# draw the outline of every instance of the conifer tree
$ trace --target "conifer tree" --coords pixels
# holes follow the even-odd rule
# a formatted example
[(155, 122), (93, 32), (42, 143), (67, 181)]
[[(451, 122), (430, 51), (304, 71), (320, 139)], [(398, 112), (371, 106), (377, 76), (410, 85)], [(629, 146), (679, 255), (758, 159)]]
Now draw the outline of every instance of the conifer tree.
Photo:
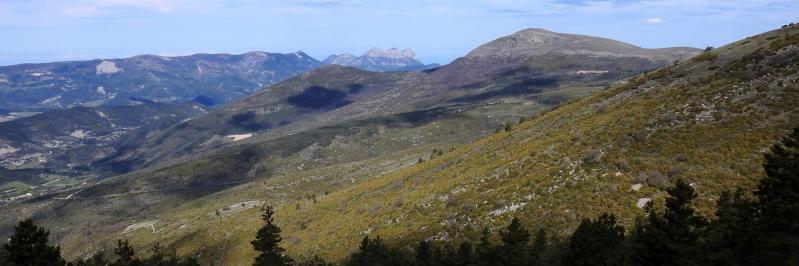
[(637, 224), (634, 241), (635, 263), (646, 265), (695, 265), (700, 258), (700, 233), (705, 229), (707, 222), (704, 218), (696, 214), (695, 210), (690, 205), (691, 201), (697, 196), (692, 187), (678, 179), (675, 186), (668, 190), (669, 196), (666, 200), (666, 208), (662, 217), (655, 212), (652, 203), (647, 205), (647, 222)]
[(106, 261), (106, 260), (103, 254), (98, 252), (93, 255), (89, 258), (82, 260), (77, 261), (74, 265), (81, 266), (106, 266), (110, 264)]
[(254, 249), (259, 252), (259, 256), (255, 258), (254, 266), (290, 265), (292, 263), (292, 259), (282, 253), (286, 250), (279, 246), (282, 239), (280, 235), (281, 229), (275, 225), (273, 219), (274, 211), (272, 206), (267, 206), (262, 215), (262, 220), (265, 222), (264, 226), (257, 231), (255, 240), (251, 241)]
[(378, 237), (371, 239), (367, 236), (365, 236), (361, 243), (357, 252), (353, 254), (346, 265), (358, 266), (365, 265), (383, 265), (387, 266), (392, 265), (408, 265), (413, 263), (402, 255), (398, 250), (392, 249), (384, 245), (381, 239)]
[(332, 266), (333, 264), (327, 262), (317, 255), (314, 256), (310, 259), (306, 260), (298, 264), (300, 266)]
[(540, 228), (535, 237), (534, 241), (532, 245), (530, 254), (533, 265), (542, 265), (546, 258), (546, 253), (549, 248), (549, 243), (547, 234), (543, 227)]
[(614, 215), (605, 213), (595, 220), (589, 219), (584, 219), (578, 227), (572, 234), (566, 255), (563, 259), (564, 265), (573, 265), (577, 266), (588, 265), (621, 265), (623, 262), (623, 255), (620, 248), (625, 239), (624, 232), (624, 227), (618, 224)]
[(0, 265), (7, 265), (11, 266), (18, 265), (44, 266), (57, 265), (65, 265), (66, 263), (61, 256), (59, 247), (55, 247), (48, 245), (49, 232), (42, 227), (36, 226), (32, 220), (29, 218), (19, 222), (14, 228), (14, 232), (8, 243), (3, 245), (4, 255), (4, 259), (0, 261)]
[(494, 259), (496, 258), (495, 253), (493, 248), (490, 242), (491, 235), (491, 231), (488, 227), (484, 227), (482, 231), (481, 230), (481, 235), (479, 243), (477, 247), (477, 256), (480, 264), (485, 265), (490, 265), (495, 263)]
[(799, 264), (799, 128), (797, 128), (779, 144), (772, 147), (771, 152), (766, 155), (764, 167), (767, 176), (761, 181), (755, 194), (758, 200), (757, 208), (759, 212), (759, 231), (761, 232), (757, 247), (758, 257), (763, 257), (765, 264), (780, 265)]
[(524, 265), (529, 264), (531, 260), (528, 253), (528, 248), (527, 244), (529, 240), (530, 236), (529, 232), (522, 226), (518, 218), (513, 218), (505, 231), (501, 232), (501, 236), (503, 244), (498, 247), (496, 255), (500, 256), (499, 264), (504, 265)]
[(435, 265), (433, 256), (434, 251), (430, 243), (426, 241), (419, 241), (418, 247), (416, 249), (416, 265)]
[(459, 245), (457, 250), (450, 256), (452, 265), (475, 265), (476, 263), (474, 251), (472, 245), (468, 242), (464, 241)]
[(168, 254), (164, 251), (164, 247), (157, 243), (152, 247), (153, 255), (146, 259), (143, 264), (149, 266), (197, 266), (200, 264), (192, 258), (184, 258), (179, 256), (173, 251), (172, 253)]
[(127, 240), (123, 240), (119, 239), (115, 248), (114, 253), (117, 258), (115, 262), (110, 265), (115, 266), (128, 266), (141, 265), (141, 261), (135, 257), (135, 253)]
[(756, 216), (754, 203), (743, 196), (743, 191), (739, 190), (733, 194), (727, 191), (722, 192), (717, 203), (716, 215), (717, 219), (713, 220), (709, 226), (707, 233), (707, 245), (706, 250), (708, 263), (716, 265), (750, 265), (755, 264), (756, 259), (753, 255), (752, 247), (756, 246), (754, 238), (757, 232), (755, 217)]

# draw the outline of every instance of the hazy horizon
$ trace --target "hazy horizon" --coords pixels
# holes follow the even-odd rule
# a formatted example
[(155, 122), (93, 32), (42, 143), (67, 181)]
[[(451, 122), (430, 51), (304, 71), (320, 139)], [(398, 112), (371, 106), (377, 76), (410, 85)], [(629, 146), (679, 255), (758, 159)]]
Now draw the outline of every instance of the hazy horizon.
[(371, 1), (345, 0), (247, 1), (212, 0), (204, 1), (125, 0), (30, 1), (0, 1), (0, 31), (7, 38), (0, 45), (0, 65), (114, 58), (122, 58), (143, 54), (174, 56), (201, 53), (220, 53), (239, 54), (252, 51), (289, 53), (301, 50), (320, 61), (332, 54), (349, 53), (359, 55), (372, 48), (412, 48), (422, 62), (445, 64), (484, 43), (526, 28), (544, 28), (552, 31), (605, 37), (647, 48), (682, 46), (698, 47), (718, 46), (799, 20), (799, 2), (774, 0), (760, 1), (592, 1), (570, 0), (522, 1), (490, 0), (465, 2), (453, 1), (407, 1), (400, 4)]

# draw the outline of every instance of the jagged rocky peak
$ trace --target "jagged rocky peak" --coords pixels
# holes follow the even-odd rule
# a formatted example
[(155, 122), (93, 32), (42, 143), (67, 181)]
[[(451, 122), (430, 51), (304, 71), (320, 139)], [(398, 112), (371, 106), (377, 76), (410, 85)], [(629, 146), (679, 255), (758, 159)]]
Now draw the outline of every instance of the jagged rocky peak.
[(354, 55), (349, 53), (342, 53), (344, 54), (336, 55), (331, 55), (324, 60), (323, 59), (323, 63), (329, 64), (333, 64), (344, 65), (351, 63), (358, 58)]
[(365, 53), (364, 56), (371, 57), (379, 57), (397, 59), (415, 59), (416, 57), (415, 53), (409, 48), (403, 49), (401, 50), (396, 48), (392, 48), (387, 50), (383, 50), (379, 48), (373, 48)]
[(359, 56), (348, 53), (337, 55), (331, 55), (322, 62), (328, 64), (333, 64), (352, 67), (372, 71), (390, 71), (413, 70), (419, 70), (439, 66), (436, 64), (426, 65), (416, 59), (416, 54), (410, 49), (403, 49), (393, 48), (386, 50), (378, 48), (374, 48)]

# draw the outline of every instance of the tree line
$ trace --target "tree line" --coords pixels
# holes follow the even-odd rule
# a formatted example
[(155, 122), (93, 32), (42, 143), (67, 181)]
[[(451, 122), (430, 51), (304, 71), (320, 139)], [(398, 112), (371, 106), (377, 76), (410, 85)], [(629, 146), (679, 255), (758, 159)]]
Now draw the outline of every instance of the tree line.
[[(364, 237), (358, 249), (341, 264), (354, 266), (375, 265), (417, 265), (422, 266), (481, 265), (656, 265), (799, 265), (799, 128), (766, 153), (764, 168), (766, 174), (750, 198), (741, 190), (721, 193), (713, 218), (703, 217), (692, 206), (692, 201), (698, 196), (692, 186), (680, 180), (667, 190), (668, 196), (660, 208), (651, 202), (645, 207), (646, 214), (638, 219), (630, 231), (626, 231), (613, 214), (606, 213), (593, 219), (587, 218), (565, 239), (549, 236), (543, 228), (533, 234), (516, 217), (498, 234), (500, 241), (492, 241), (495, 233), (485, 227), (477, 244), (465, 241), (458, 244), (421, 241), (412, 248), (393, 247), (385, 244), (380, 237)], [(153, 247), (153, 255), (146, 259), (138, 259), (127, 242), (120, 240), (114, 250), (115, 260), (109, 262), (101, 255), (69, 264), (61, 257), (59, 248), (47, 245), (48, 232), (28, 219), (20, 222), (10, 240), (0, 251), (0, 265), (199, 265), (195, 259), (165, 253), (159, 245)], [(316, 256), (300, 261), (289, 257), (281, 246), (281, 229), (273, 222), (274, 208), (266, 207), (262, 216), (264, 224), (257, 232), (251, 244), (258, 253), (253, 266), (282, 265), (322, 266), (331, 264)]]

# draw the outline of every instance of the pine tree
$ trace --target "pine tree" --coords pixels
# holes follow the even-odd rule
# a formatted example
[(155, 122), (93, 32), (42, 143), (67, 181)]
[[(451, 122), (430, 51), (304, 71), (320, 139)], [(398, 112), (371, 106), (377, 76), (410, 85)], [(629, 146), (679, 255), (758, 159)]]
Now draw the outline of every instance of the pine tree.
[(464, 241), (459, 245), (457, 250), (450, 256), (451, 260), (451, 265), (475, 265), (477, 262), (475, 258), (474, 251), (472, 245), (468, 242)]
[(435, 265), (433, 255), (434, 251), (431, 245), (428, 241), (419, 241), (418, 246), (416, 249), (416, 265)]
[(622, 265), (624, 260), (620, 248), (625, 239), (624, 232), (624, 227), (618, 224), (614, 215), (605, 213), (596, 220), (584, 219), (578, 227), (572, 234), (566, 255), (563, 259), (564, 265)]
[(114, 254), (115, 254), (117, 258), (115, 262), (110, 265), (114, 266), (126, 266), (141, 265), (141, 261), (136, 257), (132, 247), (130, 246), (128, 241), (119, 239), (116, 246), (114, 250)]
[(81, 266), (106, 266), (109, 264), (106, 260), (103, 254), (98, 252), (89, 258), (84, 260), (80, 260), (74, 265)]
[(286, 250), (279, 246), (282, 239), (280, 235), (281, 229), (273, 223), (273, 218), (274, 212), (272, 206), (267, 206), (262, 215), (262, 219), (265, 223), (265, 225), (257, 231), (255, 240), (251, 241), (254, 249), (259, 252), (259, 256), (255, 258), (254, 266), (290, 265), (292, 263), (292, 259), (282, 253)]
[(300, 266), (332, 266), (333, 264), (327, 262), (317, 255), (316, 255), (309, 259), (304, 261), (298, 264)]
[(164, 265), (166, 259), (166, 255), (164, 253), (163, 246), (160, 245), (160, 243), (156, 243), (152, 248), (153, 254), (149, 259), (148, 257), (147, 264), (150, 265)]
[(524, 265), (529, 264), (531, 260), (527, 251), (528, 247), (527, 244), (529, 240), (530, 236), (529, 232), (522, 226), (518, 218), (513, 218), (505, 231), (501, 232), (501, 236), (503, 244), (497, 248), (497, 255), (501, 258), (497, 261), (502, 265)]
[(755, 194), (759, 200), (757, 206), (759, 213), (759, 228), (760, 236), (757, 251), (765, 264), (776, 265), (794, 265), (799, 264), (799, 127), (779, 144), (774, 146), (769, 154), (766, 154), (764, 168), (767, 176), (761, 181)]
[(710, 224), (706, 233), (707, 243), (705, 248), (707, 263), (717, 265), (751, 265), (755, 263), (756, 259), (753, 255), (752, 249), (755, 245), (754, 240), (754, 236), (756, 235), (755, 210), (754, 202), (744, 198), (742, 189), (733, 194), (727, 191), (722, 192), (717, 202), (716, 215), (717, 219), (713, 220)]
[(481, 233), (480, 241), (477, 247), (477, 259), (481, 265), (491, 265), (496, 264), (496, 256), (495, 251), (490, 242), (491, 235), (491, 231), (488, 227), (484, 227)]
[(675, 186), (668, 190), (669, 196), (666, 200), (666, 209), (662, 217), (655, 212), (652, 204), (647, 204), (647, 222), (637, 224), (634, 241), (635, 257), (635, 264), (652, 265), (696, 265), (698, 260), (702, 257), (699, 238), (702, 231), (706, 229), (707, 221), (702, 217), (696, 214), (695, 210), (690, 205), (691, 201), (697, 196), (692, 187), (678, 179)]
[(192, 258), (181, 257), (177, 255), (174, 251), (168, 254), (164, 250), (163, 246), (157, 243), (152, 247), (153, 254), (147, 259), (143, 261), (143, 265), (152, 266), (197, 266), (200, 264)]
[(408, 265), (413, 262), (408, 260), (398, 250), (392, 249), (384, 245), (382, 241), (379, 237), (371, 239), (367, 236), (365, 236), (357, 252), (352, 255), (346, 265), (356, 266), (369, 265), (375, 265), (373, 266), (383, 265), (387, 266), (392, 265)]
[(533, 265), (542, 265), (546, 260), (546, 253), (549, 248), (548, 237), (546, 232), (544, 228), (540, 228), (536, 235), (536, 236), (532, 245), (530, 254)]
[(0, 265), (27, 265), (36, 266), (65, 265), (66, 263), (60, 254), (60, 248), (48, 245), (49, 232), (42, 227), (36, 226), (31, 219), (26, 219), (21, 221), (15, 226), (13, 234), (8, 243), (3, 245), (4, 255), (4, 259), (0, 261)]

